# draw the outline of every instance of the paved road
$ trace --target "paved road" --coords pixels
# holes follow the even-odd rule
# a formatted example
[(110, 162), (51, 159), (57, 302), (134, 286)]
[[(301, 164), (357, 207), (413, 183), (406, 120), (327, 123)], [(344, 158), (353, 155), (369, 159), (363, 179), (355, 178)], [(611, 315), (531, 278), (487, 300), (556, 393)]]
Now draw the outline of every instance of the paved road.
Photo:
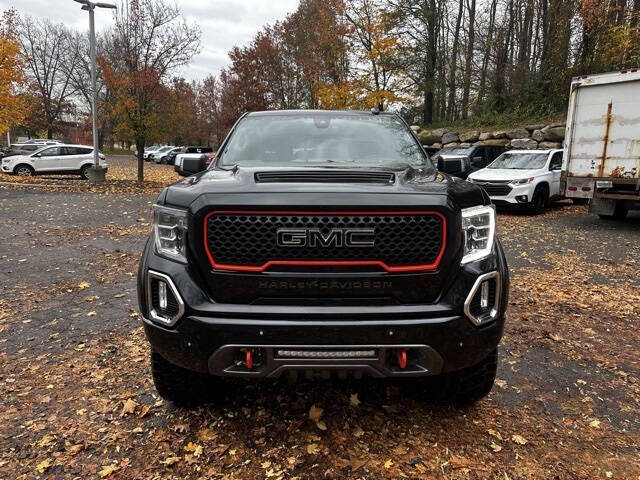
[[(121, 477), (160, 476), (226, 475), (232, 478), (259, 477), (275, 467), (272, 477), (381, 478), (430, 475), (451, 478), (607, 478), (636, 478), (640, 473), (640, 367), (637, 354), (640, 337), (637, 330), (640, 245), (640, 213), (635, 211), (627, 222), (606, 222), (587, 214), (585, 208), (559, 204), (541, 217), (500, 213), (499, 225), (512, 273), (511, 301), (497, 384), (489, 398), (467, 412), (436, 408), (381, 388), (378, 383), (244, 386), (234, 392), (225, 405), (189, 412), (158, 406), (148, 373), (147, 348), (136, 317), (135, 271), (148, 232), (152, 195), (107, 195), (91, 193), (42, 192), (31, 190), (0, 190), (0, 393), (6, 408), (0, 414), (0, 478), (30, 478), (42, 461), (51, 460), (44, 471), (56, 478), (85, 477), (116, 461)], [(324, 408), (325, 432), (306, 420), (307, 411), (313, 403)], [(205, 446), (205, 454), (195, 457), (188, 449), (188, 442)], [(350, 408), (349, 395), (357, 390), (363, 405)], [(135, 416), (122, 409), (127, 398), (136, 402)], [(180, 459), (172, 466), (162, 462), (174, 457)], [(320, 453), (306, 451), (312, 443)]]

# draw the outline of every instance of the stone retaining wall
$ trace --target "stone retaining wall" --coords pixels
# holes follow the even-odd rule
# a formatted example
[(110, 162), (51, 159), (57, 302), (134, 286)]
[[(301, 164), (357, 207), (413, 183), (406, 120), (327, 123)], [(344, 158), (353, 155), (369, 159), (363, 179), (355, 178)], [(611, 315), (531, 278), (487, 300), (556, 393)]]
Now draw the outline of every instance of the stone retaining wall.
[(508, 148), (515, 149), (551, 149), (562, 148), (565, 132), (565, 124), (558, 123), (549, 125), (535, 124), (509, 130), (485, 131), (475, 130), (459, 132), (443, 128), (432, 130), (422, 129), (416, 125), (411, 127), (415, 132), (423, 145), (438, 148), (461, 146), (468, 146), (477, 144), (492, 145), (503, 145)]

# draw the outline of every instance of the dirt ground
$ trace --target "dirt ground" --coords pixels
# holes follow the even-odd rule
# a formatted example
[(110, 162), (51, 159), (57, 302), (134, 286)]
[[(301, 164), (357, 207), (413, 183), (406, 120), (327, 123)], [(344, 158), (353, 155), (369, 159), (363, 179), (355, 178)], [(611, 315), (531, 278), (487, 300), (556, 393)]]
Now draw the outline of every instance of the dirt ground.
[(178, 177), (166, 166), (147, 166), (151, 183), (142, 189), (135, 185), (133, 160), (111, 159), (111, 182), (103, 187), (90, 187), (78, 180), (38, 177), (24, 181), (0, 174), (0, 479), (55, 478), (163, 478), (383, 479), (392, 478), (481, 479), (640, 479), (640, 274), (640, 212), (634, 212), (626, 222), (606, 222), (588, 214), (585, 208), (564, 201), (537, 218), (517, 213), (499, 213), (499, 232), (508, 256), (512, 279), (507, 326), (500, 352), (498, 379), (490, 396), (469, 409), (427, 405), (392, 383), (376, 381), (228, 384), (222, 402), (191, 411), (172, 407), (156, 396), (149, 370), (149, 350), (138, 319), (135, 289), (136, 266), (148, 232), (153, 193)]

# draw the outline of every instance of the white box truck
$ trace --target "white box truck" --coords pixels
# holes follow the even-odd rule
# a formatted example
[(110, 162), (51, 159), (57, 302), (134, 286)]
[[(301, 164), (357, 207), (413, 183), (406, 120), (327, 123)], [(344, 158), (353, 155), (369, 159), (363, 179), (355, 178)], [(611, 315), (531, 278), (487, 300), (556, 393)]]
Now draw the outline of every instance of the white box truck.
[(564, 150), (563, 171), (565, 175), (565, 193), (568, 198), (589, 200), (589, 211), (605, 218), (625, 218), (629, 209), (640, 208), (640, 68), (616, 72), (576, 77), (572, 80), (568, 111)]

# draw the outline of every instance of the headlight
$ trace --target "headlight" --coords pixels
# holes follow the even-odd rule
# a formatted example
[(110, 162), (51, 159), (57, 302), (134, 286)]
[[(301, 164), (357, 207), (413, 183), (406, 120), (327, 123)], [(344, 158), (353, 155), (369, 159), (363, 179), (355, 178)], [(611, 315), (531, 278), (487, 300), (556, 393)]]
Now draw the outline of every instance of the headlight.
[(156, 252), (160, 255), (179, 262), (187, 263), (186, 256), (187, 211), (155, 205), (153, 206), (154, 218), (154, 228)]
[(524, 179), (520, 179), (512, 180), (510, 183), (513, 185), (520, 185), (529, 184), (535, 179), (532, 177)]
[(461, 263), (463, 264), (484, 258), (491, 254), (494, 240), (495, 230), (495, 210), (493, 205), (467, 208), (462, 210), (462, 224), (464, 247), (464, 254)]

